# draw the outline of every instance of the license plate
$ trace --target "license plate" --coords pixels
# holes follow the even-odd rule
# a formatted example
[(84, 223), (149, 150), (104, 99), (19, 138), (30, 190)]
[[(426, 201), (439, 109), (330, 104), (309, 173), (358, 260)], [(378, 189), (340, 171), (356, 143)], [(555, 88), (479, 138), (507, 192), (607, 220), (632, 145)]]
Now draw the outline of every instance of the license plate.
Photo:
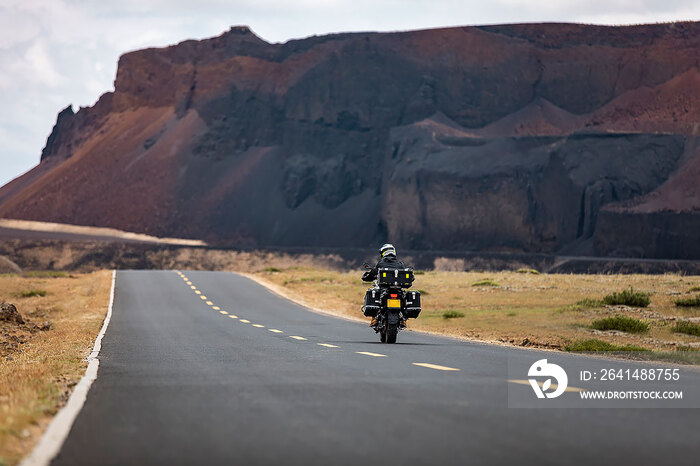
[(387, 302), (387, 307), (390, 308), (399, 308), (401, 307), (401, 303), (399, 299), (388, 299)]

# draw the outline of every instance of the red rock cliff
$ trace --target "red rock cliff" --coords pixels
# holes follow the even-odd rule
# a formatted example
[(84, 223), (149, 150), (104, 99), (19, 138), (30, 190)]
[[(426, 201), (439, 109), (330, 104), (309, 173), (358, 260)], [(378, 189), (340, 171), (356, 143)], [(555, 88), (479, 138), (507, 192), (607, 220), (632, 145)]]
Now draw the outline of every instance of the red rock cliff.
[(700, 23), (677, 23), (623, 27), (541, 24), (454, 28), (396, 33), (337, 34), (269, 45), (245, 27), (236, 27), (216, 38), (127, 53), (120, 60), (113, 94), (107, 94), (93, 107), (61, 112), (37, 168), (0, 190), (0, 216), (113, 227), (161, 235), (194, 237), (244, 246), (289, 245), (367, 246), (389, 238), (411, 248), (527, 250), (684, 257), (697, 254), (665, 248), (662, 234), (639, 248), (623, 248), (630, 226), (645, 221), (653, 237), (658, 220), (652, 213), (662, 211), (677, 217), (658, 226), (680, 228), (698, 206), (696, 183), (681, 174), (699, 162), (695, 138), (700, 120)]

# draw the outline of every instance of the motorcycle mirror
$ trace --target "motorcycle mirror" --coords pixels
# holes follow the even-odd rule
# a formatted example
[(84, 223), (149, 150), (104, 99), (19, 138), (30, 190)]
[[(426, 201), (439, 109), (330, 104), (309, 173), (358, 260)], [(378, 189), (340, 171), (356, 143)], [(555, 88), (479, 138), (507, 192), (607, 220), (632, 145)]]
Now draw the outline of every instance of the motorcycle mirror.
[(363, 263), (363, 267), (366, 269), (371, 269), (372, 267), (371, 265), (367, 263)]

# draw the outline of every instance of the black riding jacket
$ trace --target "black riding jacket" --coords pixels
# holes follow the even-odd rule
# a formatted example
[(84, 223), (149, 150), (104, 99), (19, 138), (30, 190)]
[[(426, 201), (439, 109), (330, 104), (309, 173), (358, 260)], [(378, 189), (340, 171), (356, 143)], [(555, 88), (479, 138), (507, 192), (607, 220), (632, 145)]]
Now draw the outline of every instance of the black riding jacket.
[(378, 270), (379, 268), (400, 269), (406, 268), (404, 263), (393, 256), (388, 256), (379, 260), (379, 262), (371, 269), (365, 272), (362, 277), (362, 281), (371, 282), (377, 278)]

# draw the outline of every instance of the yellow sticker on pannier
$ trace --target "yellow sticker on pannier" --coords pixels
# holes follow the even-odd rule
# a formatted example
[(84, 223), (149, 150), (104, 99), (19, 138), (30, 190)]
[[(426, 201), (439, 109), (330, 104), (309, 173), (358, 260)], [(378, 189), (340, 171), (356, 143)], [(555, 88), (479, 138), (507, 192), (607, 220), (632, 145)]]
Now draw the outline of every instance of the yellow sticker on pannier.
[(384, 272), (383, 275), (383, 277), (386, 277), (386, 272)]
[(396, 299), (388, 299), (387, 302), (387, 307), (390, 308), (400, 308), (401, 306), (400, 300)]
[(406, 277), (407, 278), (409, 278), (409, 274), (407, 272)]

